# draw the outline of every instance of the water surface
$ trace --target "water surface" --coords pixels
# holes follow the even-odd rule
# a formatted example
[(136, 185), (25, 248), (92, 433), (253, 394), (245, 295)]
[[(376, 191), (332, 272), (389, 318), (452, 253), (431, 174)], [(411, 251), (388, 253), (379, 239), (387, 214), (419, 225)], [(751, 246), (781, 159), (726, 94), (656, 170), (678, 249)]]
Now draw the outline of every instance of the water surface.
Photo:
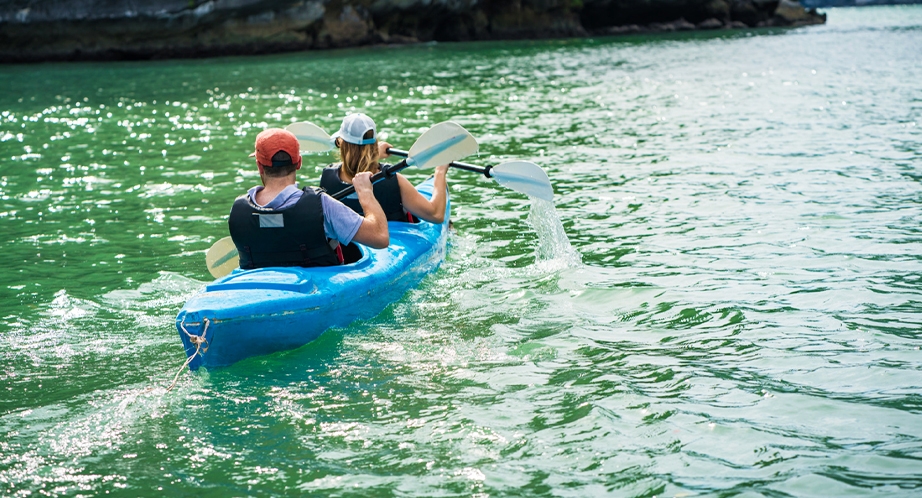
[[(558, 496), (755, 496), (916, 495), (922, 482), (922, 193), (922, 86), (922, 7), (830, 9), (828, 25), (789, 30), (753, 30), (536, 42), (448, 44), (189, 61), (4, 66), (0, 71), (0, 247), (0, 495), (81, 495)], [(448, 258), (437, 272), (375, 318), (332, 331), (302, 349), (245, 361), (228, 368), (181, 377), (175, 390), (165, 391), (185, 357), (172, 320), (184, 301), (209, 281), (203, 251), (224, 235), (231, 199), (259, 180), (248, 154), (259, 130), (304, 119), (333, 130), (351, 110), (369, 113), (392, 143), (406, 149), (432, 123), (453, 119), (477, 136), (483, 152), (467, 161), (485, 165), (509, 159), (533, 160), (547, 170), (556, 193), (554, 205), (537, 203), (466, 171), (449, 173), (455, 229)], [(331, 158), (306, 156), (301, 178), (309, 182)], [(420, 182), (427, 171), (407, 174)]]

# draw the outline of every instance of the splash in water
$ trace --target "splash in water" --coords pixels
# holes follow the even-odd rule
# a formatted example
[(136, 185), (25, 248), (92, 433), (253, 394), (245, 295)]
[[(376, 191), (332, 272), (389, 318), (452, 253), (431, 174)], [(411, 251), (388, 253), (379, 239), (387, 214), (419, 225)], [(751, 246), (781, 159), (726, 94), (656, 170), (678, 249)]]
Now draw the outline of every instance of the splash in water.
[(528, 221), (538, 235), (538, 242), (536, 264), (544, 269), (557, 269), (577, 267), (582, 264), (580, 255), (571, 245), (557, 212), (552, 202), (531, 197), (531, 209), (528, 217)]

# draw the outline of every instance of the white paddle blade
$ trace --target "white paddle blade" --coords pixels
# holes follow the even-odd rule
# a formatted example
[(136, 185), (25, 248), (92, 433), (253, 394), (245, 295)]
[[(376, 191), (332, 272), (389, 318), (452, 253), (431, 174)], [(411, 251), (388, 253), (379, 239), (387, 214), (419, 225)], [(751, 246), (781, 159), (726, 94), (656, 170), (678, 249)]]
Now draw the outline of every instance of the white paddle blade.
[(209, 271), (213, 277), (218, 278), (222, 277), (230, 273), (235, 269), (239, 267), (239, 259), (237, 249), (230, 236), (221, 239), (214, 244), (206, 253), (206, 263)]
[(295, 135), (299, 142), (301, 152), (325, 152), (331, 150), (334, 146), (334, 142), (330, 135), (318, 126), (309, 122), (298, 122), (288, 125), (285, 129)]
[(553, 201), (554, 192), (547, 174), (541, 167), (534, 163), (526, 161), (511, 161), (497, 165), (490, 170), (491, 175), (499, 184), (516, 191), (524, 193), (530, 196), (549, 201)]
[(408, 164), (426, 169), (459, 160), (478, 151), (478, 145), (476, 140), (466, 129), (455, 123), (447, 121), (435, 125), (421, 135), (409, 150)]

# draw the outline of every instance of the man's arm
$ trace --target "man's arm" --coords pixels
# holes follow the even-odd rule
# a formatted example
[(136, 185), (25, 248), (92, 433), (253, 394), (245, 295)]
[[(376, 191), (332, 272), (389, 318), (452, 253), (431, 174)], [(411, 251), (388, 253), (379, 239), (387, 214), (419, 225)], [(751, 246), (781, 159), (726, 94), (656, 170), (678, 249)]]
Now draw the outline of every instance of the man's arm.
[(389, 234), (386, 217), (380, 205), (375, 197), (370, 179), (371, 172), (363, 172), (357, 174), (353, 179), (354, 186), (364, 213), (364, 220), (353, 238), (354, 241), (370, 247), (381, 249), (386, 248), (389, 244)]

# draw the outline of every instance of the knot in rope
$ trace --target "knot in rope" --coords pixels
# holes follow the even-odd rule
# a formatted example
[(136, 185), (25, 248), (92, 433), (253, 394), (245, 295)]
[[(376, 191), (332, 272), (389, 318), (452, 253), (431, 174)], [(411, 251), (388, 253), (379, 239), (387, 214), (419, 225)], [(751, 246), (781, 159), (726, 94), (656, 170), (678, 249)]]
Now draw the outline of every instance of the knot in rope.
[(204, 327), (200, 335), (196, 335), (189, 332), (185, 327), (185, 316), (180, 324), (180, 328), (187, 336), (191, 344), (196, 345), (196, 351), (188, 357), (177, 373), (172, 383), (167, 389), (168, 392), (174, 388), (179, 377), (197, 355), (204, 355), (208, 349), (208, 342), (205, 337), (211, 321), (207, 318), (203, 318)]
[[(203, 318), (204, 327), (200, 335), (196, 335), (189, 332), (184, 326), (185, 316), (180, 324), (180, 327), (187, 336), (192, 344), (196, 346), (196, 352), (190, 356), (188, 362), (197, 355), (206, 353), (208, 348), (208, 342), (205, 337), (211, 321), (207, 318)], [(205, 348), (202, 348), (203, 344)]]

